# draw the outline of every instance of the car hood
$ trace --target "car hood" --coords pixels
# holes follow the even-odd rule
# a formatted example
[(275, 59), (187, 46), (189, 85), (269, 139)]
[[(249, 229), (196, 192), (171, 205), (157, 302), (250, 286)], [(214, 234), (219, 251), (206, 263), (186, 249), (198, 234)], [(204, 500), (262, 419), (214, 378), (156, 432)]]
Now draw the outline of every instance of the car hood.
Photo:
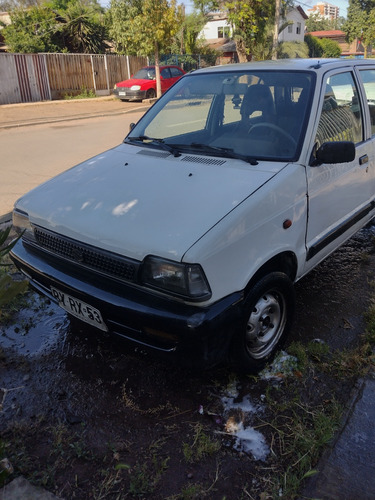
[(189, 248), (224, 217), (285, 166), (285, 162), (262, 162), (254, 166), (239, 160), (183, 154), (176, 158), (167, 152), (149, 148), (122, 144), (117, 147), (93, 158), (61, 174), (31, 191), (17, 202), (16, 207), (28, 213), (32, 223), (80, 241), (140, 260), (150, 253), (180, 261)]
[(124, 87), (129, 88), (133, 86), (134, 85), (138, 85), (142, 86), (142, 85), (151, 83), (155, 80), (147, 79), (130, 79), (123, 81), (116, 84), (117, 87)]

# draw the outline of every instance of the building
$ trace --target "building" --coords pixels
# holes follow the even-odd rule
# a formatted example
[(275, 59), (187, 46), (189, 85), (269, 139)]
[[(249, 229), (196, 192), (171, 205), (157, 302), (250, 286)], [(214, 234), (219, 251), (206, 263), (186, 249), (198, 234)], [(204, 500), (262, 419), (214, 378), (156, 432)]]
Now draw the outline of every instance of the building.
[[(210, 15), (210, 19), (206, 24), (201, 32), (200, 37), (205, 39), (205, 43), (211, 48), (218, 51), (221, 54), (218, 60), (219, 65), (238, 61), (235, 43), (231, 38), (233, 34), (226, 13), (220, 12), (215, 12)], [(302, 8), (299, 6), (288, 10), (285, 18), (281, 20), (280, 25), (289, 20), (289, 25), (279, 35), (279, 42), (292, 41), (304, 42), (305, 22), (308, 17)]]
[(310, 32), (309, 34), (313, 36), (321, 39), (323, 38), (330, 39), (338, 43), (341, 49), (341, 57), (364, 57), (365, 52), (365, 48), (360, 40), (356, 39), (353, 42), (349, 43), (346, 40), (346, 35), (344, 31), (338, 30), (329, 30), (327, 31), (320, 31)]
[(317, 4), (312, 7), (312, 8), (307, 10), (308, 15), (315, 14), (319, 14), (321, 18), (331, 20), (340, 18), (339, 17), (339, 7), (336, 6), (332, 4), (330, 4), (326, 2), (318, 2)]
[(305, 22), (308, 18), (308, 17), (304, 10), (299, 6), (287, 10), (286, 18), (282, 20), (282, 24), (286, 21), (290, 22), (287, 27), (282, 31), (281, 31), (278, 38), (279, 42), (303, 42), (305, 33)]

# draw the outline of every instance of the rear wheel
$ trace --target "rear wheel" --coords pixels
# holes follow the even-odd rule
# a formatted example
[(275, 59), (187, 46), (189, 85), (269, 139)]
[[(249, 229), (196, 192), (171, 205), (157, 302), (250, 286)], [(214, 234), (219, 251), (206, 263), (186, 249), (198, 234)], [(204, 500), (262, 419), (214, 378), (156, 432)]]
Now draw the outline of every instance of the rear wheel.
[(293, 283), (284, 273), (272, 272), (261, 279), (251, 288), (244, 302), (243, 316), (240, 328), (233, 340), (231, 355), (233, 364), (236, 369), (247, 372), (256, 372), (262, 369), (268, 361), (272, 358), (276, 351), (282, 344), (290, 328), (294, 312), (295, 299)]
[(151, 99), (156, 97), (156, 93), (155, 89), (151, 88), (149, 89), (148, 89), (146, 93), (146, 97), (147, 99)]

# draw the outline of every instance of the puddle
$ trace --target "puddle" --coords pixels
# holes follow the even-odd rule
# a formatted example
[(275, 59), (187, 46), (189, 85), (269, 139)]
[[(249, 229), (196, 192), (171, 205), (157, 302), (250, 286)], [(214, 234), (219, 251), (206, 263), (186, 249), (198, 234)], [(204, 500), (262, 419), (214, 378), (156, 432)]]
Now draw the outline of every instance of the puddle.
[(34, 292), (28, 292), (20, 305), (20, 309), (13, 314), (9, 324), (5, 323), (0, 326), (0, 343), (3, 348), (10, 349), (16, 353), (23, 356), (32, 356), (39, 355), (54, 348), (58, 340), (65, 336), (69, 323), (65, 312), (59, 307), (45, 298)]

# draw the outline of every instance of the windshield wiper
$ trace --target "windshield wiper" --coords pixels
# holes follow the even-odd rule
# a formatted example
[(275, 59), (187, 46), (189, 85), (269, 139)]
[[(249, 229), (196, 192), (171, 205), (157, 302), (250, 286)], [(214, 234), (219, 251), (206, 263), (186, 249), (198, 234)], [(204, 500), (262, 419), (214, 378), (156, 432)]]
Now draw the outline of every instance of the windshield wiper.
[(140, 141), (144, 144), (155, 144), (161, 147), (161, 149), (165, 150), (173, 154), (174, 157), (178, 157), (182, 154), (174, 147), (164, 142), (164, 139), (158, 138), (154, 138), (144, 135), (143, 135), (135, 137), (130, 136), (125, 140), (134, 141)]
[(212, 146), (206, 144), (196, 143), (192, 143), (189, 145), (193, 148), (196, 148), (204, 152), (211, 152), (218, 153), (222, 156), (230, 158), (239, 159), (249, 163), (252, 165), (258, 165), (258, 161), (254, 158), (244, 155), (235, 152), (233, 149), (229, 148), (220, 147)]

